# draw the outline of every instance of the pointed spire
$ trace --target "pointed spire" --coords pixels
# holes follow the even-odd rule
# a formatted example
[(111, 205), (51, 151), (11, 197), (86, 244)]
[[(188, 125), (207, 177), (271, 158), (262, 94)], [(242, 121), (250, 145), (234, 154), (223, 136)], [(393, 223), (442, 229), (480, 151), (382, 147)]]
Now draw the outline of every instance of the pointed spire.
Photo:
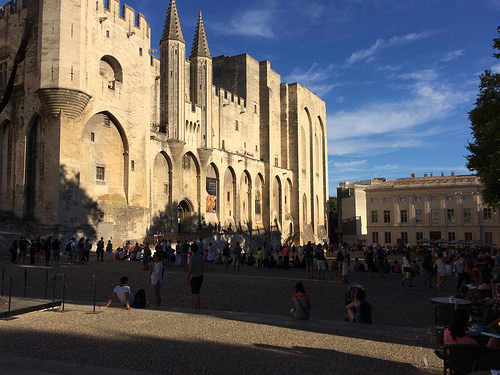
[(173, 40), (178, 40), (185, 43), (183, 36), (175, 0), (171, 0), (168, 10), (165, 22), (164, 31), (163, 30), (162, 40), (168, 39)]
[(206, 35), (203, 23), (202, 15), (200, 11), (197, 27), (195, 33), (191, 54), (191, 58), (194, 57), (206, 57), (211, 58)]

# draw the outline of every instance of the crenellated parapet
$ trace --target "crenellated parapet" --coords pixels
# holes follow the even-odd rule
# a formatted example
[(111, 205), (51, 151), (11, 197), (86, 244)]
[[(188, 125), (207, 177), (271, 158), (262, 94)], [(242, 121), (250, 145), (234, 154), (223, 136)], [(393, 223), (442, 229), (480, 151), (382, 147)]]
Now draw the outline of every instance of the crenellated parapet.
[(230, 105), (236, 107), (234, 108), (239, 108), (243, 109), (246, 108), (246, 100), (244, 97), (240, 97), (229, 91), (223, 88), (217, 87), (218, 86), (213, 86), (213, 92), (216, 96), (221, 98), (222, 100), (224, 108), (225, 107)]
[(0, 7), (0, 19), (7, 18), (9, 18), (10, 15), (20, 13), (22, 10), (27, 8), (28, 4), (28, 0), (13, 0), (6, 3), (5, 4), (1, 9)]
[(134, 31), (134, 28), (140, 30), (145, 30), (147, 37), (150, 37), (150, 26), (145, 17), (141, 13), (137, 13), (137, 16), (135, 10), (126, 4), (122, 5), (119, 0), (97, 0), (96, 3), (97, 11), (109, 20), (125, 28), (129, 28), (130, 32)]

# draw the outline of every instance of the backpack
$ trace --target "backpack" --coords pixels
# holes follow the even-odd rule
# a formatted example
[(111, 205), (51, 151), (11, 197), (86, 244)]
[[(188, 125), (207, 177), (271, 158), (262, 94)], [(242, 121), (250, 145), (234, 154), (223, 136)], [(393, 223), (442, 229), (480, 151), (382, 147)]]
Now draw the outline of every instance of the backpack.
[(336, 258), (339, 263), (342, 262), (343, 262), (344, 258), (344, 253), (343, 255), (342, 250), (339, 250), (338, 254), (337, 252), (337, 256)]
[(68, 252), (70, 252), (71, 248), (71, 244), (72, 243), (68, 242), (65, 247), (65, 251)]

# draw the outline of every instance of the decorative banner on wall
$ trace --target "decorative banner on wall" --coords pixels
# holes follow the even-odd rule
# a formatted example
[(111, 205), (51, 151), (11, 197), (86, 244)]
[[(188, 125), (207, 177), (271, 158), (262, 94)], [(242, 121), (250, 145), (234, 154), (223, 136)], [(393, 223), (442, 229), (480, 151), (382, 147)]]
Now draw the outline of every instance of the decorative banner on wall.
[(206, 212), (216, 212), (217, 189), (217, 179), (215, 178), (211, 178), (207, 177), (206, 180), (206, 190), (208, 194), (206, 204)]

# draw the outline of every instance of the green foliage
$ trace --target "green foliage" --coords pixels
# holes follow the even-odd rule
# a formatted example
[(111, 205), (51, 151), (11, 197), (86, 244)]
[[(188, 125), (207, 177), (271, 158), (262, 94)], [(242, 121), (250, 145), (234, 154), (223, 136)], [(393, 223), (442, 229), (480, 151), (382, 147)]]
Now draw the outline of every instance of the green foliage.
[[(479, 88), (479, 92), (474, 108), (469, 114), (474, 141), (468, 144), (467, 148), (470, 153), (467, 157), (468, 162), (467, 167), (471, 170), (476, 171), (484, 186), (482, 193), (484, 201), (489, 205), (493, 207), (500, 205), (500, 74), (496, 74), (486, 70), (480, 77), (481, 82)], [(500, 51), (500, 38), (495, 38), (493, 47)], [(500, 52), (493, 55), (500, 59)]]

